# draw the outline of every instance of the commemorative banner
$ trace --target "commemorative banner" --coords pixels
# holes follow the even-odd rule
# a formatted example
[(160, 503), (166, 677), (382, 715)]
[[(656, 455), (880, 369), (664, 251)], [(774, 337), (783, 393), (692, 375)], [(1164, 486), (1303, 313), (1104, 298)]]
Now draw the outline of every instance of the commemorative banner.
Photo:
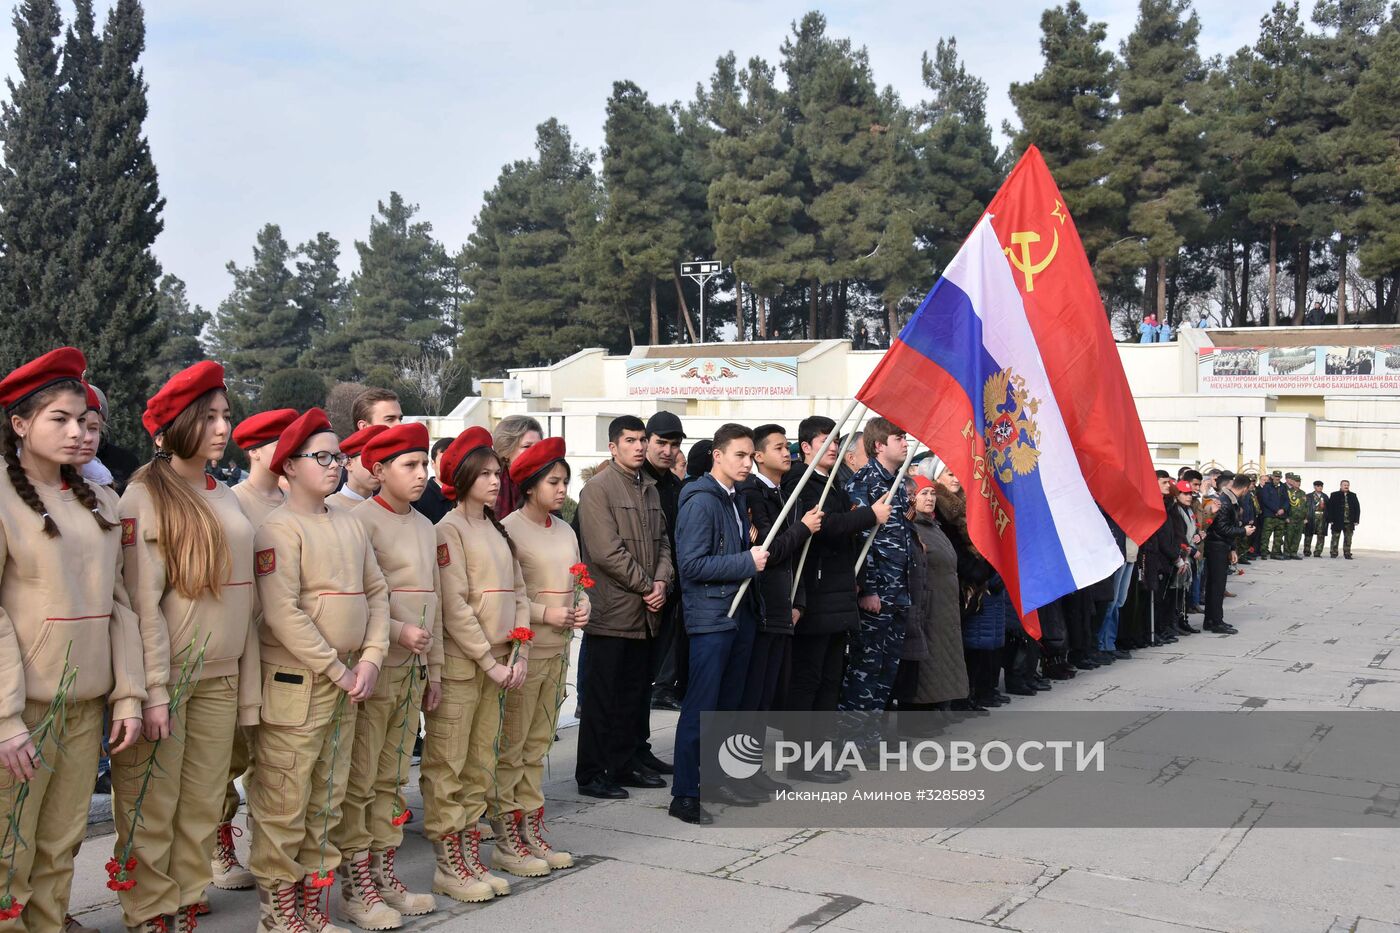
[(1296, 347), (1219, 347), (1200, 349), (1198, 359), (1198, 382), (1202, 391), (1227, 392), (1242, 390), (1263, 390), (1302, 394), (1391, 391), (1400, 390), (1400, 346), (1301, 346)]
[(789, 398), (797, 395), (797, 358), (793, 357), (666, 357), (628, 360), (626, 382), (628, 396), (636, 398)]

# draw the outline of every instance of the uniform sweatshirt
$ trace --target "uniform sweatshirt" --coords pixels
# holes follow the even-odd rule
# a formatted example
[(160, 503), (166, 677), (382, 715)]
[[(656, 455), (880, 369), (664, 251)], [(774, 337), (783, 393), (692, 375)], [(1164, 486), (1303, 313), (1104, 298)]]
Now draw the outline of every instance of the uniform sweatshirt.
[(348, 512), (356, 508), (367, 500), (356, 493), (347, 485), (326, 498), (325, 504), (330, 508)]
[(181, 665), (204, 647), (204, 656), (197, 680), (237, 675), (239, 679), (239, 724), (256, 726), (261, 702), (261, 677), (255, 616), (257, 596), (253, 580), (253, 529), (230, 488), (206, 475), (204, 488), (197, 493), (222, 525), (229, 554), (229, 572), (217, 597), (205, 590), (192, 602), (169, 585), (166, 562), (159, 540), (159, 521), (156, 506), (145, 483), (130, 483), (120, 502), (125, 582), (140, 623), (148, 707), (169, 703), (169, 688), (178, 680)]
[[(486, 518), (468, 518), (461, 509), (455, 508), (435, 525), (443, 607), (444, 654), (476, 662), (484, 672), (496, 666), (498, 658), (504, 659), (509, 645), (508, 633), (515, 627), (530, 627), (530, 608), (520, 567), (513, 556), (508, 543)], [(528, 657), (529, 643), (521, 647), (521, 657)]]
[[(577, 539), (573, 530), (566, 522), (550, 516), (546, 525), (540, 525), (521, 509), (501, 520), (515, 544), (529, 604), (530, 620), (536, 637), (530, 642), (530, 656), (534, 658), (551, 658), (560, 654), (569, 644), (568, 630), (544, 623), (544, 613), (547, 608), (572, 606), (574, 585), (569, 569), (580, 561)], [(586, 604), (586, 596), (580, 604)]]
[[(27, 732), (22, 716), (26, 701), (51, 702), (61, 678), (65, 661), (78, 673), (69, 697), (76, 702), (110, 696), (113, 719), (140, 718), (145, 694), (139, 625), (122, 578), (122, 531), (118, 528), (103, 532), (73, 491), (34, 484), (43, 504), (61, 531), (57, 538), (44, 535), (42, 519), (21, 500), (4, 469), (0, 469), (0, 742)], [(113, 523), (119, 522), (117, 496), (105, 487), (93, 487), (102, 514)]]
[(346, 674), (345, 662), (354, 654), (382, 669), (388, 646), (389, 622), (387, 588), (364, 527), (348, 513), (332, 510), (316, 515), (304, 515), (286, 506), (275, 511), (255, 533), (254, 567), (264, 618), (260, 629), (262, 662), (309, 669), (334, 681)]
[(251, 524), (255, 532), (276, 508), (284, 504), (286, 496), (279, 489), (274, 496), (269, 497), (260, 492), (249, 482), (244, 481), (233, 487), (233, 492), (241, 509)]
[(436, 558), (436, 540), (432, 522), (411, 508), (407, 514), (400, 514), (376, 495), (360, 503), (351, 513), (365, 528), (388, 588), (389, 632), (388, 666), (401, 666), (410, 660), (412, 654), (398, 643), (405, 625), (426, 627), (433, 634), (427, 659), (429, 682), (440, 682), (443, 655), (442, 624), (439, 573)]

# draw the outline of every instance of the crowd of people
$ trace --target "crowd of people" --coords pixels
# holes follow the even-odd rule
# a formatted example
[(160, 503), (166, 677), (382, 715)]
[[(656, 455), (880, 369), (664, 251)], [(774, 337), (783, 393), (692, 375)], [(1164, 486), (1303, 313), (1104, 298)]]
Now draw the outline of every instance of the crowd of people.
[[(83, 929), (65, 911), (105, 735), (117, 832), (108, 876), (129, 930), (190, 933), (209, 906), (205, 888), (255, 889), (264, 933), (341, 933), (332, 917), (368, 931), (393, 929), (436, 908), (433, 894), (473, 903), (509, 894), (507, 875), (533, 877), (572, 867), (573, 857), (545, 840), (543, 771), (567, 691), (578, 695), (577, 791), (584, 796), (620, 800), (637, 788), (671, 787), (670, 816), (695, 825), (713, 821), (701, 802), (700, 714), (717, 710), (982, 712), (1197, 631), (1189, 615), (1203, 611), (1206, 630), (1233, 633), (1222, 612), (1229, 565), (1320, 552), (1328, 529), (1349, 560), (1360, 503), (1349, 488), (1303, 495), (1298, 477), (1159, 473), (1166, 520), (1149, 540), (1135, 544), (1115, 529), (1124, 560), (1112, 576), (1039, 609), (1040, 637), (1029, 636), (999, 576), (970, 540), (960, 480), (932, 456), (911, 465), (905, 432), (879, 416), (845, 439), (826, 416), (806, 417), (792, 438), (782, 425), (727, 425), (689, 447), (682, 419), (668, 412), (611, 421), (608, 460), (587, 469), (572, 523), (564, 521), (572, 469), (562, 443), (524, 415), (433, 442), (423, 424), (406, 423), (393, 392), (370, 389), (354, 403), (354, 432), (338, 438), (321, 409), (260, 411), (234, 426), (221, 366), (205, 361), (175, 375), (149, 400), (143, 420), (156, 455), (122, 480), (98, 457), (106, 414), (101, 392), (85, 383), (82, 352), (63, 347), (0, 379), (4, 476), (0, 478), (0, 697), (1, 922), (33, 932)], [(422, 830), (436, 857), (431, 893), (408, 889), (394, 869), (421, 723)], [(752, 807), (787, 785), (767, 775), (721, 781), (706, 769), (705, 800)], [(650, 746), (651, 709), (679, 709), (673, 762)], [(210, 473), (230, 439), (248, 455), (249, 471), (232, 488)], [(244, 867), (235, 846), (238, 779), (246, 792), (252, 856)], [(844, 782), (843, 771), (785, 772), (787, 779)], [(572, 640), (581, 632), (578, 671), (569, 671)]]

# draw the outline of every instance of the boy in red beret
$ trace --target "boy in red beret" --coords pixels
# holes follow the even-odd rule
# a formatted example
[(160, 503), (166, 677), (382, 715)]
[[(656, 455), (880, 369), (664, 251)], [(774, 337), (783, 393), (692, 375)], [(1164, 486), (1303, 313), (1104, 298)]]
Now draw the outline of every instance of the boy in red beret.
[(388, 590), (363, 525), (345, 512), (327, 509), (323, 501), (334, 489), (345, 460), (323, 411), (313, 407), (282, 433), (268, 468), (288, 480), (288, 500), (260, 526), (255, 537), (254, 570), (264, 615), (261, 628), (263, 720), (253, 747), (258, 766), (248, 793), (251, 814), (256, 824), (250, 866), (257, 881), (263, 933), (334, 933), (320, 894), (329, 886), (342, 855), (326, 832), (337, 823), (348, 777), (357, 706), (372, 697), (388, 649)]
[(374, 694), (357, 711), (351, 769), (340, 822), (332, 837), (345, 856), (348, 872), (341, 889), (341, 915), (364, 929), (379, 930), (399, 926), (402, 917), (431, 913), (436, 907), (432, 894), (411, 892), (396, 875), (395, 856), (403, 836), (402, 825), (411, 817), (399, 792), (408, 775), (421, 706), (434, 711), (440, 698), (442, 665), (440, 589), (433, 524), (411, 506), (425, 490), (428, 473), (429, 436), (425, 426), (415, 423), (380, 429), (364, 446), (358, 458), (380, 491), (358, 505), (351, 512), (365, 529), (389, 589), (389, 651)]

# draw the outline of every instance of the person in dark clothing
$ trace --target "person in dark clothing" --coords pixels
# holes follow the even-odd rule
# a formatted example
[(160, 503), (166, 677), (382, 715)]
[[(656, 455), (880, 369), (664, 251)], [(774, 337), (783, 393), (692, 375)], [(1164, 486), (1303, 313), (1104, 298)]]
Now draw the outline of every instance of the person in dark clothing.
[[(863, 541), (862, 534), (887, 520), (892, 508), (885, 502), (855, 509), (840, 482), (827, 483), (837, 464), (838, 445), (831, 443), (819, 463), (812, 460), (836, 424), (826, 416), (811, 416), (799, 423), (799, 437), (804, 463), (792, 465), (781, 485), (790, 494), (808, 468), (816, 472), (802, 487), (796, 511), (822, 510), (822, 528), (813, 536), (801, 574), (807, 604), (794, 629), (791, 669), (785, 706), (791, 710), (835, 711), (837, 707), (842, 683), (847, 637), (858, 627), (859, 615), (854, 564)], [(816, 781), (834, 782), (844, 779), (838, 774), (816, 772), (805, 776)]]
[(709, 474), (713, 465), (713, 442), (709, 439), (703, 439), (696, 442), (691, 448), (687, 456), (686, 465), (687, 477), (681, 482), (683, 487)]
[(1223, 634), (1234, 634), (1238, 630), (1225, 622), (1223, 616), (1223, 604), (1231, 554), (1238, 538), (1253, 534), (1254, 526), (1243, 521), (1240, 500), (1249, 487), (1249, 479), (1244, 476), (1233, 476), (1228, 485), (1220, 489), (1219, 506), (1206, 530), (1205, 543), (1204, 630)]
[[(678, 569), (690, 650), (690, 677), (676, 732), (670, 815), (687, 823), (708, 824), (714, 820), (700, 805), (700, 719), (703, 711), (738, 710), (759, 619), (764, 615), (760, 589), (750, 585), (732, 616), (729, 608), (744, 581), (752, 579), (767, 566), (768, 553), (752, 543), (747, 509), (737, 488), (748, 476), (753, 458), (752, 432), (742, 425), (724, 424), (715, 434), (712, 472), (690, 484), (682, 491), (677, 527)], [(710, 789), (721, 802), (745, 807), (757, 801), (719, 781)]]
[(1326, 511), (1327, 524), (1331, 529), (1330, 556), (1335, 559), (1338, 555), (1338, 544), (1342, 542), (1345, 559), (1352, 559), (1351, 547), (1354, 527), (1359, 524), (1360, 514), (1359, 498), (1351, 491), (1349, 481), (1343, 480), (1340, 484), (1340, 488), (1329, 496)]
[(434, 477), (429, 478), (422, 496), (412, 503), (412, 507), (422, 514), (435, 524), (453, 508), (453, 503), (444, 497), (441, 486), (436, 478), (440, 461), (441, 455), (454, 440), (450, 436), (437, 440), (431, 449), (430, 456), (434, 470)]
[[(795, 506), (788, 513), (768, 548), (768, 563), (757, 582), (764, 604), (764, 612), (758, 626), (740, 708), (747, 710), (773, 710), (775, 698), (784, 694), (779, 685), (788, 668), (794, 627), (806, 602), (804, 589), (799, 584), (794, 593), (794, 573), (799, 553), (810, 536), (821, 529), (822, 511), (814, 507), (799, 517)], [(755, 543), (762, 544), (775, 524), (786, 499), (779, 486), (792, 465), (784, 428), (775, 424), (766, 424), (754, 429), (755, 468), (740, 487), (748, 507)]]
[[(685, 645), (683, 624), (679, 617), (681, 601), (677, 590), (672, 590), (662, 611), (659, 634), (652, 644), (651, 670), (653, 682), (651, 700), (651, 708), (678, 711), (684, 690), (684, 666), (688, 650)], [(660, 411), (651, 416), (646, 425), (646, 461), (643, 466), (644, 471), (655, 480), (674, 557), (675, 551), (675, 531), (681, 482), (672, 471), (685, 436), (680, 418), (669, 411)]]

